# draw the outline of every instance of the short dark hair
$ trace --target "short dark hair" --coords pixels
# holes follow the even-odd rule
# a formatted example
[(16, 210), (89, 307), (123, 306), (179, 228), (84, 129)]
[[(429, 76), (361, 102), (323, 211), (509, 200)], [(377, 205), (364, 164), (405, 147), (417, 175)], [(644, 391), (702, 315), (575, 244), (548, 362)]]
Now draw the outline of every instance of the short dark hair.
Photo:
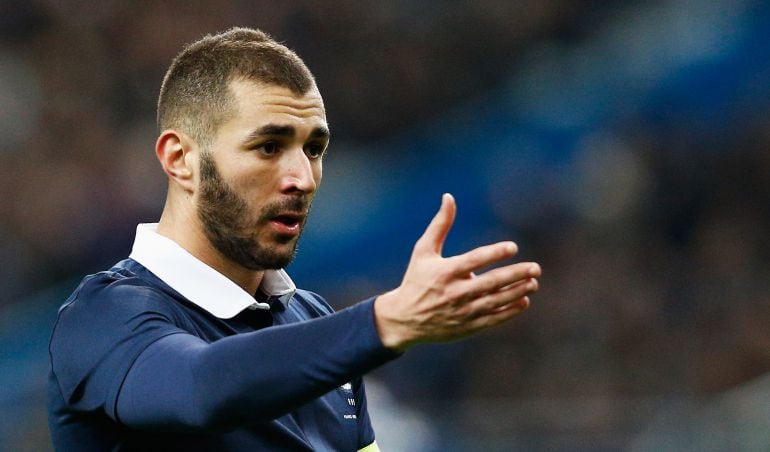
[(302, 60), (295, 53), (260, 30), (236, 27), (221, 33), (206, 36), (186, 46), (174, 59), (165, 75), (161, 88), (158, 102), (157, 123), (160, 131), (175, 127), (188, 134), (205, 149), (209, 146), (220, 124), (226, 120), (232, 112), (233, 100), (228, 88), (233, 80), (242, 79), (285, 87), (299, 95), (305, 95), (315, 84), (313, 76)]

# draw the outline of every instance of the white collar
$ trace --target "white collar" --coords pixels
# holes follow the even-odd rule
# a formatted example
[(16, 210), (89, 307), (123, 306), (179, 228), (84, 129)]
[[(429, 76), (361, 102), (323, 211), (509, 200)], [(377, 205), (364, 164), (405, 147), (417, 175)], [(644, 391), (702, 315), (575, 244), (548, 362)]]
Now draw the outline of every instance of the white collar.
[[(157, 233), (157, 223), (138, 224), (132, 252), (129, 257), (141, 264), (179, 293), (192, 302), (219, 318), (230, 319), (247, 308), (269, 309), (269, 304), (257, 302), (254, 297), (245, 291), (231, 280), (195, 257), (174, 241)], [(266, 270), (259, 288), (266, 295), (276, 297), (287, 306), (296, 290), (296, 286), (283, 269), (277, 270)]]

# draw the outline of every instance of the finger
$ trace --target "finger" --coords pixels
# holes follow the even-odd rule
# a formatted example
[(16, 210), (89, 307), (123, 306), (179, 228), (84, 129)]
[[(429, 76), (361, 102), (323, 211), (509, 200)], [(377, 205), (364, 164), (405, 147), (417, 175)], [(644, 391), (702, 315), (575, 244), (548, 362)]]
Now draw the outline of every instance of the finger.
[(415, 245), (415, 251), (424, 252), (429, 252), (441, 255), (446, 238), (454, 222), (456, 211), (456, 205), (453, 196), (446, 192), (442, 197), (441, 207), (430, 223), (421, 237)]
[(509, 259), (517, 253), (519, 247), (513, 242), (507, 241), (479, 247), (460, 255), (454, 256), (447, 259), (447, 263), (453, 266), (453, 273), (457, 275), (465, 275), (469, 273), (505, 259)]
[(536, 292), (539, 288), (539, 283), (536, 279), (532, 278), (518, 284), (514, 284), (498, 291), (485, 294), (469, 302), (467, 306), (471, 318), (485, 316), (513, 302)]
[(513, 301), (507, 305), (502, 306), (494, 310), (489, 314), (493, 315), (508, 309), (517, 309), (521, 311), (528, 309), (531, 303), (529, 296), (524, 296), (524, 297), (517, 299)]
[(540, 274), (540, 268), (538, 264), (528, 262), (514, 264), (494, 269), (463, 282), (464, 287), (466, 292), (473, 297), (490, 292), (501, 290), (529, 279), (538, 277)]
[(509, 320), (518, 315), (530, 307), (530, 299), (526, 296), (515, 300), (485, 315), (477, 317), (469, 322), (469, 332), (474, 332), (496, 326)]

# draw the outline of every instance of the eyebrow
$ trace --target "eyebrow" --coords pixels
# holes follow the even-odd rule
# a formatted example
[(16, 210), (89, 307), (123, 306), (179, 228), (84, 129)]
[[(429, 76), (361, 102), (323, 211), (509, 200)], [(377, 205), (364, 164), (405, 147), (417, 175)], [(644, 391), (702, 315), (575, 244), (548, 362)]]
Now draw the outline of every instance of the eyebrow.
[(328, 128), (326, 127), (317, 127), (310, 133), (310, 138), (324, 138), (328, 139), (330, 136), (330, 132)]
[[(289, 126), (273, 124), (268, 124), (249, 133), (248, 139), (254, 139), (269, 136), (293, 137), (296, 133), (294, 126)], [(313, 129), (310, 134), (310, 138), (329, 138), (330, 135), (329, 128), (322, 126)]]

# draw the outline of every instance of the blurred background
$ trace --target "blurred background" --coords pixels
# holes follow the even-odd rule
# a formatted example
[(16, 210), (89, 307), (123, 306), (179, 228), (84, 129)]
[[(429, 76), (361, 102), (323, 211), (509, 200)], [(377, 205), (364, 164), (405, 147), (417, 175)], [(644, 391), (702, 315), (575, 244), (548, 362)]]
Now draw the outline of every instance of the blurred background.
[(333, 137), (321, 189), (297, 258), (288, 270), (299, 286), (322, 294), (338, 309), (398, 285), (413, 244), (438, 207), (442, 192), (453, 192), (459, 204), (457, 224), (448, 240), (447, 255), (494, 241), (512, 238), (520, 244), (521, 259), (541, 262), (545, 272), (530, 311), (504, 326), (459, 343), (419, 347), (368, 376), (370, 408), (382, 450), (770, 450), (770, 45), (770, 3), (750, 0), (572, 1), (560, 0), (228, 1), (0, 1), (0, 450), (51, 450), (45, 411), (48, 336), (58, 307), (85, 274), (101, 271), (129, 253), (136, 223), (158, 220), (165, 196), (165, 178), (154, 156), (156, 98), (165, 68), (185, 43), (234, 25), (260, 27), (299, 52), (314, 73), (326, 103)]

